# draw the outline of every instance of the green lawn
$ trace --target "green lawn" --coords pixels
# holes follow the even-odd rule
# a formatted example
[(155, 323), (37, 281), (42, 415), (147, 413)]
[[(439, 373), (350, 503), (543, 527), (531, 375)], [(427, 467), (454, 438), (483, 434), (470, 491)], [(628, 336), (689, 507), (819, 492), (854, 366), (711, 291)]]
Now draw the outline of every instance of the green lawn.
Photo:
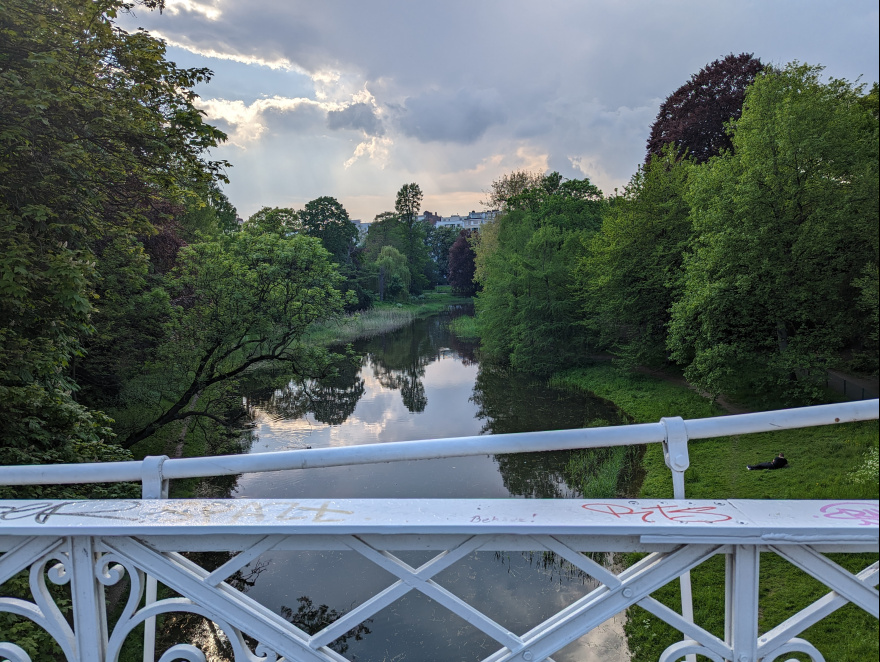
[[(873, 421), (695, 441), (689, 445), (690, 467), (685, 473), (686, 495), (691, 498), (828, 499), (878, 499), (877, 465), (878, 423)], [(564, 372), (552, 378), (552, 385), (589, 391), (618, 405), (634, 423), (658, 421), (662, 416), (681, 416), (685, 419), (720, 415), (717, 407), (688, 388), (645, 375), (621, 372), (609, 364)], [(829, 662), (860, 662), (879, 658), (877, 620), (850, 604), (800, 635), (815, 645)], [(765, 632), (827, 592), (821, 584), (773, 554), (761, 554), (760, 629)], [(724, 592), (724, 560), (716, 557), (698, 567), (692, 574), (696, 622), (723, 638)], [(679, 633), (638, 607), (629, 611), (627, 635), (634, 662), (654, 662), (668, 645), (681, 638)], [(651, 444), (642, 459), (645, 476), (639, 495), (643, 498), (671, 498), (672, 492), (671, 473), (664, 463), (660, 444)], [(746, 465), (770, 459), (782, 450), (791, 464), (784, 470), (747, 472)], [(834, 560), (851, 571), (860, 570), (878, 559), (876, 554), (834, 555)], [(677, 582), (652, 595), (673, 608), (680, 607)]]

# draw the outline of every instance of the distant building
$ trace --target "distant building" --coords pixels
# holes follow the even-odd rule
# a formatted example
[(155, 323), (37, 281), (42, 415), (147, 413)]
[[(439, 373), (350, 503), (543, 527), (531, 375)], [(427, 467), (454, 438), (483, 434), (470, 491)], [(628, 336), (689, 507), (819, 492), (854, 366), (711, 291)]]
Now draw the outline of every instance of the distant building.
[(442, 217), (440, 221), (436, 225), (436, 227), (454, 227), (463, 228), (463, 218), (459, 215), (453, 215), (448, 217)]
[[(442, 217), (430, 211), (426, 211), (419, 215), (417, 219), (424, 222), (429, 223), (434, 227), (453, 227), (469, 231), (469, 232), (478, 231), (483, 224), (496, 218), (497, 215), (501, 213), (498, 209), (480, 212), (472, 211), (466, 216), (456, 214), (446, 217)], [(359, 220), (352, 220), (358, 227), (361, 240), (365, 237), (370, 224)]]
[(481, 212), (471, 211), (465, 220), (465, 229), (473, 229), (478, 228), (485, 222), (493, 220), (498, 215), (499, 211), (497, 210), (490, 210)]
[(466, 216), (455, 215), (444, 217), (435, 225), (438, 227), (456, 227), (467, 230), (479, 230), (480, 226), (486, 222), (493, 220), (499, 214), (499, 210), (491, 210), (482, 212), (472, 211)]
[(440, 216), (429, 211), (426, 211), (418, 216), (418, 220), (424, 222), (428, 223), (433, 226), (437, 226), (437, 225), (441, 220)]

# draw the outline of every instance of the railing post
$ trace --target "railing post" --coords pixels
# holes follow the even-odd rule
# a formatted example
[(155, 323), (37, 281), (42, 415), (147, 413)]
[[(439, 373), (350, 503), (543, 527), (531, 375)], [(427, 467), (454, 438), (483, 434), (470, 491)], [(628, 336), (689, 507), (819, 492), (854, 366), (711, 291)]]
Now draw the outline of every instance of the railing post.
[(684, 420), (680, 417), (665, 417), (660, 420), (666, 431), (666, 438), (662, 441), (665, 462), (672, 472), (673, 488), (673, 499), (685, 499), (684, 472), (689, 467), (688, 436)]
[[(666, 439), (662, 442), (665, 462), (672, 472), (673, 492), (673, 499), (685, 499), (684, 471), (689, 467), (688, 436), (684, 420), (680, 417), (665, 417), (660, 419), (666, 430)], [(679, 577), (682, 607), (682, 617), (689, 622), (694, 623), (692, 590), (690, 572), (688, 571)], [(687, 662), (696, 662), (696, 655), (686, 655)]]
[(71, 582), (71, 595), (73, 602), (74, 633), (75, 637), (77, 662), (101, 662), (105, 659), (108, 636), (107, 627), (105, 599), (103, 587), (97, 580), (95, 574), (96, 557), (93, 538), (88, 536), (75, 536), (68, 539), (68, 553), (70, 562)]
[[(169, 490), (169, 481), (163, 477), (162, 466), (169, 456), (148, 456), (144, 458), (142, 466), (142, 499), (161, 499), (168, 498)], [(149, 617), (144, 623), (144, 643), (143, 662), (155, 662), (156, 621), (155, 617)], [(147, 575), (145, 585), (145, 606), (155, 602), (157, 598), (157, 578)]]
[(142, 464), (141, 483), (142, 481), (142, 499), (159, 499), (168, 498), (169, 482), (164, 476), (162, 470), (164, 462), (169, 459), (165, 454), (161, 456), (148, 456), (143, 459)]
[(726, 615), (725, 634), (726, 642), (734, 652), (733, 662), (757, 662), (758, 611), (759, 585), (759, 552), (756, 546), (736, 545), (728, 556), (726, 567), (727, 572), (726, 583), (725, 608)]

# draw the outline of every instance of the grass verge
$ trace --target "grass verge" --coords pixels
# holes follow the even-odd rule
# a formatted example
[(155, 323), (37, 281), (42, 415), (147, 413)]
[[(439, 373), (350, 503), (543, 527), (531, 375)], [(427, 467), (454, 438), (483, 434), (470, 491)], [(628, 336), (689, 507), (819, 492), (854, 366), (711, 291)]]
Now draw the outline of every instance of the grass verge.
[(339, 344), (397, 329), (408, 324), (414, 320), (442, 312), (452, 305), (471, 303), (472, 299), (459, 297), (452, 294), (448, 286), (442, 286), (413, 298), (409, 303), (378, 303), (368, 310), (348, 315), (340, 319), (314, 326), (309, 332), (308, 340), (316, 344), (326, 345)]
[(480, 338), (480, 332), (476, 317), (463, 315), (451, 321), (449, 328), (455, 335), (464, 340), (476, 340)]
[[(699, 440), (689, 445), (690, 467), (684, 475), (688, 498), (795, 499), (878, 499), (877, 475), (871, 471), (876, 462), (878, 442), (878, 421)], [(550, 380), (553, 386), (589, 391), (618, 405), (633, 423), (656, 422), (663, 416), (704, 417), (721, 414), (715, 405), (683, 386), (641, 374), (624, 372), (608, 364), (562, 372)], [(826, 587), (773, 553), (761, 554), (759, 630), (762, 634), (828, 592)], [(849, 604), (799, 635), (814, 644), (829, 661), (854, 662), (878, 659), (878, 621), (864, 611)], [(724, 559), (718, 555), (692, 571), (695, 621), (718, 637), (724, 637)], [(633, 662), (656, 661), (665, 648), (681, 638), (680, 633), (637, 606), (629, 611), (626, 631)], [(645, 475), (639, 494), (640, 498), (670, 498), (672, 494), (671, 473), (664, 463), (659, 443), (648, 446), (642, 460)], [(877, 560), (877, 554), (830, 555), (833, 560), (850, 571), (858, 571)], [(745, 465), (769, 459), (784, 450), (791, 467), (776, 471), (748, 472)], [(677, 581), (655, 592), (652, 596), (674, 609), (681, 609)], [(792, 655), (785, 659), (808, 660), (803, 656)]]

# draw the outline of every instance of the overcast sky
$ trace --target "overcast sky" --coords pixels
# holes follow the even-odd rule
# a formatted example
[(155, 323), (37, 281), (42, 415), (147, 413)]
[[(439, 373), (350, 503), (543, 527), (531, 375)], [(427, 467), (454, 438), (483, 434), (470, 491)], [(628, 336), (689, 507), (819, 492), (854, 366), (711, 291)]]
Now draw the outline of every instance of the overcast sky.
[(827, 1), (797, 0), (542, 0), (443, 0), (432, 2), (393, 0), (167, 0), (163, 14), (140, 9), (119, 21), (128, 30), (143, 27), (168, 42), (167, 57), (182, 67), (207, 67), (214, 71), (213, 81), (196, 89), (209, 122), (227, 131), (230, 140), (211, 155), (232, 162), (226, 193), (244, 218), (266, 205), (300, 208), (308, 201), (326, 195), (336, 197), (354, 218), (370, 221), (377, 213), (393, 209), (396, 192), (403, 183), (418, 182), (425, 195), (423, 208), (446, 216), (478, 209), (491, 180), (515, 169), (556, 170), (570, 178), (588, 177), (607, 193), (625, 185), (643, 158), (649, 129), (663, 100), (703, 66), (730, 53), (750, 52), (766, 63), (782, 65), (794, 60), (824, 65), (829, 76), (872, 83), (878, 79), (878, 4), (876, 0)]

